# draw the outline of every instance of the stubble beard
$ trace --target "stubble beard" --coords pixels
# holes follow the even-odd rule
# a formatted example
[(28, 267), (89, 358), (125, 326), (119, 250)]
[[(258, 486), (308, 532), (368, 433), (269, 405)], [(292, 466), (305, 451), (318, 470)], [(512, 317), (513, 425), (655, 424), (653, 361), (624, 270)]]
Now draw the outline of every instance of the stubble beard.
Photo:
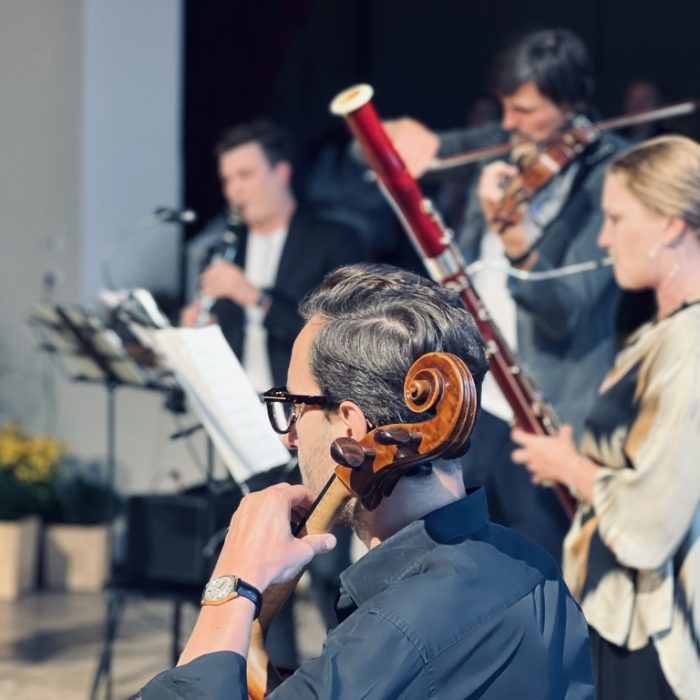
[[(367, 530), (366, 519), (367, 511), (362, 505), (356, 497), (351, 497), (349, 501), (342, 507), (335, 522), (336, 526), (348, 528), (354, 531), (357, 536), (362, 539), (362, 534)], [(326, 475), (320, 474), (318, 470), (308, 469), (300, 463), (303, 483), (317, 496), (319, 495), (327, 484), (330, 477), (326, 478)]]

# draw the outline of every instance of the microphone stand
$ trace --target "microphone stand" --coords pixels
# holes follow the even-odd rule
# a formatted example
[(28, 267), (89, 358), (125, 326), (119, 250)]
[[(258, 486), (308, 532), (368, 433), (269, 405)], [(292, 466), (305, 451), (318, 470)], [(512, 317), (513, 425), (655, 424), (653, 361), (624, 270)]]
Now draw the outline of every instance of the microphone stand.
[(100, 268), (104, 285), (111, 290), (116, 289), (111, 273), (111, 265), (116, 254), (122, 249), (125, 244), (144, 231), (162, 223), (176, 223), (187, 224), (195, 222), (197, 217), (194, 211), (188, 209), (178, 210), (161, 207), (156, 209), (153, 213), (142, 216), (133, 221), (127, 229), (127, 233), (115, 242), (105, 247), (100, 260)]

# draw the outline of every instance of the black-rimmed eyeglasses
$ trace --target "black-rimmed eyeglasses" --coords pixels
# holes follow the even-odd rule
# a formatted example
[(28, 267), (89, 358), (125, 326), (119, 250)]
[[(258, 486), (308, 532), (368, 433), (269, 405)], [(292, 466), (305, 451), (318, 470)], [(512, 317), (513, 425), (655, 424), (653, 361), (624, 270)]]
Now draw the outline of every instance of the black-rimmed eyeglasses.
[(337, 405), (324, 396), (314, 396), (291, 394), (282, 386), (281, 388), (273, 388), (265, 392), (262, 397), (266, 404), (269, 418), (272, 427), (278, 434), (287, 434), (304, 411), (304, 407), (311, 407), (320, 408), (333, 407)]

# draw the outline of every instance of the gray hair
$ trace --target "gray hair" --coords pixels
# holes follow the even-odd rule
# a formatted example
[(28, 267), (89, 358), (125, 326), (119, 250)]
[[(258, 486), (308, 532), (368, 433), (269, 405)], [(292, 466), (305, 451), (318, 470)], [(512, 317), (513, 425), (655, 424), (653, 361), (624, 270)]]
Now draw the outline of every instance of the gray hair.
[(327, 274), (320, 286), (301, 303), (300, 313), (306, 320), (318, 316), (325, 321), (313, 338), (310, 355), (310, 369), (323, 394), (336, 404), (348, 399), (360, 407), (368, 420), (376, 426), (396, 422), (415, 422), (424, 418), (410, 411), (403, 402), (403, 385), (405, 376), (413, 362), (427, 352), (440, 351), (454, 353), (466, 363), (474, 379), (478, 393), (488, 366), (481, 336), (472, 317), (455, 294), (420, 276), (388, 265), (357, 264), (339, 268)]

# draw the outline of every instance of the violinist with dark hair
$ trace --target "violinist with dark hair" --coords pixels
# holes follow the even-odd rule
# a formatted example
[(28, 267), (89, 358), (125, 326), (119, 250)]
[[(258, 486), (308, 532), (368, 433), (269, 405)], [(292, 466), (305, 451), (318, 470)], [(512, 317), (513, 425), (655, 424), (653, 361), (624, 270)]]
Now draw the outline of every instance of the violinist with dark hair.
[[(593, 90), (592, 64), (586, 47), (575, 34), (563, 29), (532, 32), (513, 45), (497, 60), (493, 84), (503, 109), (501, 126), (436, 134), (409, 118), (386, 124), (387, 130), (413, 174), (423, 175), (434, 158), (510, 140), (515, 162), (493, 161), (482, 167), (470, 196), (464, 224), (455, 236), (468, 261), (483, 260), (485, 268), (473, 274), (473, 282), (499, 330), (562, 419), (579, 431), (594, 397), (594, 391), (615, 351), (614, 328), (618, 291), (610, 271), (603, 268), (589, 274), (534, 281), (510, 278), (497, 266), (507, 263), (521, 270), (543, 271), (603, 257), (595, 239), (602, 223), (600, 201), (605, 165), (622, 144), (612, 135), (600, 134), (573, 120), (588, 111)], [(485, 484), (494, 520), (517, 530), (544, 546), (557, 560), (561, 558), (561, 543), (569, 523), (549, 490), (534, 487), (510, 460), (509, 422), (513, 412), (495, 384), (486, 379), (483, 395), (483, 411), (474, 432), (475, 446), (464, 462), (466, 484)], [(549, 171), (536, 188), (527, 187), (532, 172), (539, 177), (543, 169)], [(513, 206), (503, 212), (507, 197)], [(572, 134), (577, 137), (568, 153)]]
[[(143, 700), (166, 698), (248, 698), (254, 616), (264, 619), (270, 584), (290, 581), (312, 558), (333, 548), (334, 536), (317, 532), (294, 538), (289, 519), (310, 508), (317, 494), (322, 505), (337, 486), (338, 466), (347, 456), (351, 485), (367, 464), (394, 448), (397, 464), (413, 454), (410, 470), (388, 488), (385, 481), (375, 494), (363, 488), (343, 502), (341, 520), (358, 534), (369, 552), (343, 572), (337, 606), (339, 625), (329, 632), (322, 651), (269, 694), (270, 698), (402, 699), (453, 698), (592, 698), (590, 655), (585, 622), (553, 562), (540, 548), (510, 530), (490, 524), (483, 489), (465, 493), (459, 462), (451, 458), (466, 449), (470, 426), (477, 412), (479, 388), (487, 366), (482, 339), (473, 320), (456, 295), (417, 275), (386, 266), (355, 265), (332, 271), (301, 307), (306, 324), (294, 343), (286, 387), (266, 392), (270, 421), (297, 453), (305, 485), (280, 484), (245, 497), (233, 518), (211, 582), (205, 589), (202, 611), (177, 667), (159, 675), (142, 690)], [(447, 378), (436, 381), (448, 406), (444, 415), (457, 429), (433, 452), (419, 450), (442, 431), (404, 398), (422, 396), (427, 379), (443, 376), (434, 365), (405, 383), (414, 366), (435, 355), (461, 371), (462, 382)], [(328, 449), (339, 444), (360, 447), (360, 459), (353, 459), (351, 448)], [(451, 402), (464, 389), (460, 404)], [(364, 451), (371, 438), (375, 449)]]

